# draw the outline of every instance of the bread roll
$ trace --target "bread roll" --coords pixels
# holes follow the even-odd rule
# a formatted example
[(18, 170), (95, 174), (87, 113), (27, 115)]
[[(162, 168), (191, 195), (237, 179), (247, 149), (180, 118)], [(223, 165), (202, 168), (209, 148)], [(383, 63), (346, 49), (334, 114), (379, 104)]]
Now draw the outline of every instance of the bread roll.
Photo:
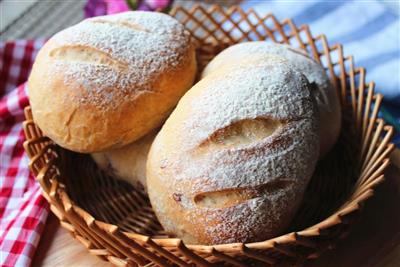
[(161, 124), (181, 97), (191, 86), (195, 77), (196, 69), (195, 53), (190, 35), (178, 21), (167, 15), (156, 12), (133, 11), (114, 15), (91, 18), (60, 32), (51, 38), (40, 51), (34, 64), (28, 84), (30, 102), (34, 119), (44, 133), (62, 147), (78, 152), (91, 153), (121, 147), (137, 140)]
[(90, 154), (99, 167), (101, 169), (111, 176), (118, 179), (124, 180), (133, 185), (147, 190), (146, 185), (146, 163), (149, 150), (157, 132), (158, 131), (153, 131), (135, 142), (134, 142), (123, 147), (103, 152), (101, 152)]
[(255, 57), (246, 61), (239, 62), (231, 69), (222, 67), (209, 74), (190, 89), (183, 97), (156, 137), (150, 150), (146, 168), (148, 192), (153, 207), (159, 220), (167, 232), (176, 235), (191, 244), (216, 244), (236, 242), (248, 242), (264, 240), (280, 233), (287, 227), (301, 202), (305, 189), (314, 169), (318, 157), (319, 143), (316, 108), (310, 92), (310, 86), (306, 78), (285, 60), (276, 57), (262, 58)]
[(340, 103), (337, 94), (330, 81), (323, 67), (311, 58), (304, 52), (285, 44), (273, 44), (264, 41), (248, 42), (234, 45), (226, 49), (219, 54), (207, 65), (202, 74), (202, 78), (224, 66), (230, 66), (234, 68), (236, 63), (251, 57), (261, 55), (273, 55), (282, 57), (289, 61), (298, 71), (302, 72), (313, 86), (314, 90), (312, 90), (313, 95), (316, 100), (319, 113), (320, 122), (320, 156), (325, 155), (335, 143), (339, 134), (341, 126), (341, 112)]

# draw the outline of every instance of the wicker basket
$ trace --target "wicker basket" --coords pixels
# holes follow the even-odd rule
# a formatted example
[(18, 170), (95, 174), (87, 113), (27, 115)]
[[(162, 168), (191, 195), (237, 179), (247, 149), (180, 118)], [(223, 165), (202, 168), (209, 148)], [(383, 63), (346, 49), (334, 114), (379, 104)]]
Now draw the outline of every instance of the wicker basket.
[(226, 266), (271, 265), (285, 263), (298, 263), (317, 256), (326, 249), (333, 247), (337, 240), (345, 235), (356, 218), (364, 201), (372, 196), (374, 188), (384, 179), (383, 173), (389, 163), (389, 155), (395, 146), (389, 142), (394, 130), (377, 117), (382, 99), (382, 95), (374, 94), (374, 82), (365, 82), (366, 72), (364, 68), (354, 66), (352, 56), (344, 56), (342, 46), (338, 44), (329, 46), (324, 34), (313, 37), (305, 24), (297, 28), (289, 18), (280, 22), (271, 14), (261, 17), (251, 9), (245, 12), (237, 6), (226, 9), (213, 5), (208, 11), (198, 5), (189, 10), (177, 6), (170, 14), (183, 23), (192, 34), (197, 44), (200, 69), (221, 50), (237, 42), (266, 39), (281, 43), (287, 43), (305, 50), (326, 68), (336, 89), (341, 97), (343, 124), (340, 140), (328, 157), (320, 162), (308, 190), (313, 192), (314, 198), (306, 200), (287, 234), (266, 241), (244, 244), (240, 243), (211, 246), (186, 245), (179, 239), (166, 236), (152, 211), (148, 198), (144, 192), (120, 181), (114, 180), (98, 170), (88, 155), (75, 153), (61, 148), (44, 136), (33, 120), (29, 106), (25, 111), (26, 119), (24, 126), (27, 141), (23, 144), (30, 158), (29, 166), (43, 189), (43, 194), (51, 205), (51, 209), (63, 226), (93, 254), (118, 266), (132, 265), (147, 266)]

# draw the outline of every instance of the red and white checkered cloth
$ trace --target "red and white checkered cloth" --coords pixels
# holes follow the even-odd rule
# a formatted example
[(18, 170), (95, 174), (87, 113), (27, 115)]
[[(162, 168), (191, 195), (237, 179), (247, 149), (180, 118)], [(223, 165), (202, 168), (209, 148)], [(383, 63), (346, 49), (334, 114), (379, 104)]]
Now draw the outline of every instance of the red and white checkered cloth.
[(34, 59), (40, 47), (44, 44), (44, 40), (22, 40), (12, 42), (0, 43), (0, 266), (29, 266), (36, 248), (48, 214), (48, 204), (41, 194), (41, 190), (28, 168), (28, 158), (22, 146), (25, 139), (22, 127), (22, 121), (24, 120), (23, 109), (28, 103), (25, 83)]

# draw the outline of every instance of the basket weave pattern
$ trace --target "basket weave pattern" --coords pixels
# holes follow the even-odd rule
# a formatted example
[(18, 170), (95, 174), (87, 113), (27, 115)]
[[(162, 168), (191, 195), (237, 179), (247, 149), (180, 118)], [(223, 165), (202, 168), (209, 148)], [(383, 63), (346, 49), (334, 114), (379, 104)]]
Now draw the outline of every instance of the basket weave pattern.
[(359, 155), (355, 169), (357, 176), (345, 201), (323, 220), (303, 230), (293, 232), (262, 242), (244, 244), (240, 243), (211, 246), (193, 245), (185, 245), (180, 239), (168, 237), (163, 231), (152, 210), (148, 199), (144, 192), (107, 176), (97, 169), (89, 156), (68, 151), (59, 147), (42, 133), (33, 120), (30, 107), (25, 108), (24, 128), (27, 141), (23, 144), (30, 159), (29, 166), (43, 189), (43, 195), (51, 205), (51, 209), (65, 228), (93, 254), (118, 266), (134, 265), (147, 266), (208, 266), (219, 265), (247, 266), (251, 262), (266, 265), (300, 262), (307, 258), (317, 257), (320, 253), (334, 245), (336, 241), (348, 232), (349, 227), (356, 218), (365, 200), (372, 196), (374, 188), (385, 179), (383, 173), (389, 163), (389, 155), (395, 146), (389, 141), (394, 130), (377, 117), (382, 99), (381, 95), (374, 93), (374, 82), (365, 82), (366, 74), (365, 68), (355, 67), (352, 56), (344, 56), (341, 44), (329, 46), (325, 35), (312, 36), (307, 25), (296, 27), (289, 18), (280, 22), (271, 14), (261, 17), (251, 9), (245, 12), (239, 7), (224, 9), (216, 5), (207, 10), (200, 6), (196, 6), (189, 10), (177, 6), (170, 14), (180, 20), (192, 34), (198, 48), (199, 69), (201, 69), (219, 52), (230, 45), (243, 41), (268, 40), (279, 43), (287, 43), (306, 51), (326, 68), (334, 86), (340, 95), (343, 113), (348, 113), (359, 143)]

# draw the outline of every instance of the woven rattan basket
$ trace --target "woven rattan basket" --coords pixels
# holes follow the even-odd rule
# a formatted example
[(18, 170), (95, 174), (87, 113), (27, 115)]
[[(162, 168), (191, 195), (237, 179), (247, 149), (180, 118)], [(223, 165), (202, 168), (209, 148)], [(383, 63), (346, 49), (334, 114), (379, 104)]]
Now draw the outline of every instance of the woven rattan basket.
[(53, 212), (59, 219), (61, 224), (93, 254), (118, 266), (132, 265), (147, 266), (237, 266), (286, 264), (298, 263), (317, 256), (326, 249), (333, 247), (337, 240), (345, 235), (356, 218), (364, 201), (372, 196), (374, 188), (384, 179), (383, 173), (389, 163), (388, 157), (394, 146), (390, 141), (393, 130), (377, 117), (382, 99), (381, 95), (374, 93), (374, 82), (365, 82), (366, 72), (363, 67), (354, 67), (353, 56), (344, 56), (341, 44), (329, 45), (324, 35), (312, 36), (307, 25), (296, 27), (290, 19), (280, 22), (271, 14), (260, 16), (252, 10), (243, 11), (239, 6), (226, 9), (213, 5), (208, 11), (199, 5), (189, 10), (179, 7), (172, 9), (171, 14), (184, 24), (192, 34), (197, 46), (200, 69), (217, 53), (228, 46), (241, 41), (264, 40), (290, 44), (306, 51), (326, 68), (341, 98), (343, 123), (342, 132), (337, 145), (326, 158), (320, 162), (307, 192), (313, 191), (305, 201), (287, 234), (261, 242), (244, 244), (240, 243), (211, 246), (186, 245), (179, 239), (166, 236), (152, 211), (149, 201), (143, 191), (107, 176), (98, 169), (88, 155), (71, 152), (61, 148), (44, 136), (33, 120), (29, 106), (25, 111), (26, 119), (24, 126), (27, 141), (23, 144), (30, 158), (29, 166), (43, 189), (43, 194), (50, 204)]

